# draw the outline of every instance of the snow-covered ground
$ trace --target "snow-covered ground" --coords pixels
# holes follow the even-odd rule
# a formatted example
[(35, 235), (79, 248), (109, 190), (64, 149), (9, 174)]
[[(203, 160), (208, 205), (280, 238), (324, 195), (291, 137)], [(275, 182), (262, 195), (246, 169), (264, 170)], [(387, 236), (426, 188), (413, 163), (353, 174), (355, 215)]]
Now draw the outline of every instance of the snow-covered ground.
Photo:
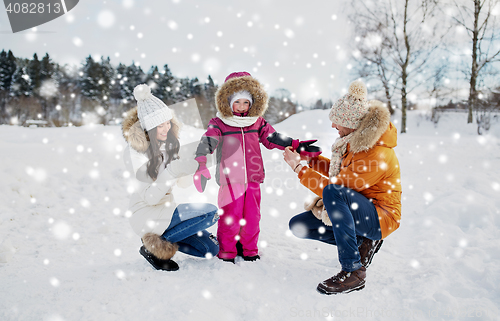
[[(126, 218), (129, 193), (127, 175), (122, 159), (124, 143), (119, 127), (88, 126), (77, 128), (28, 128), (0, 126), (0, 176), (0, 321), (40, 320), (48, 321), (75, 320), (351, 320), (497, 320), (500, 313), (500, 124), (494, 121), (489, 135), (477, 136), (475, 124), (467, 125), (464, 114), (446, 114), (437, 126), (411, 111), (408, 121), (408, 134), (400, 135), (397, 151), (402, 170), (403, 196), (402, 223), (400, 229), (387, 238), (367, 272), (367, 284), (364, 290), (345, 295), (323, 296), (316, 292), (316, 284), (339, 271), (336, 248), (319, 242), (297, 239), (288, 232), (288, 221), (295, 214), (302, 212), (303, 201), (311, 193), (299, 184), (295, 176), (282, 159), (282, 152), (263, 150), (267, 177), (262, 187), (263, 192), (260, 246), (262, 259), (257, 262), (239, 262), (235, 265), (219, 261), (194, 258), (179, 253), (174, 257), (181, 267), (178, 272), (155, 271), (139, 254), (140, 240), (132, 231)], [(295, 115), (274, 127), (279, 131), (299, 138), (317, 138), (328, 156), (329, 147), (337, 135), (327, 118), (328, 111), (315, 110)], [(192, 187), (175, 191), (181, 201), (192, 199), (215, 202), (215, 187), (213, 181), (202, 198)]]

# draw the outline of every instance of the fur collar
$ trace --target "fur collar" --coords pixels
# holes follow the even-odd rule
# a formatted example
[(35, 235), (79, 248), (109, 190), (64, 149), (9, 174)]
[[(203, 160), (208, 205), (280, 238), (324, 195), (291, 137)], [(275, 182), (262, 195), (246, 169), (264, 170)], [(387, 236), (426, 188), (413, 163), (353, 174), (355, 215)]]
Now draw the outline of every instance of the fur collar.
[(229, 118), (233, 116), (233, 113), (228, 100), (231, 95), (242, 90), (246, 90), (249, 91), (253, 99), (253, 103), (248, 113), (247, 117), (254, 117), (263, 116), (268, 106), (268, 96), (263, 87), (256, 79), (250, 76), (246, 76), (244, 77), (239, 77), (230, 79), (220, 86), (216, 93), (216, 106), (219, 113), (225, 118)]
[[(135, 150), (140, 153), (145, 153), (148, 148), (150, 143), (149, 138), (146, 132), (142, 129), (137, 113), (137, 106), (128, 111), (126, 115), (122, 124), (122, 132), (123, 136), (131, 148)], [(179, 138), (180, 124), (174, 114), (171, 121), (172, 125), (171, 130), (177, 138)]]
[(390, 114), (388, 109), (379, 101), (373, 100), (369, 102), (370, 107), (367, 114), (363, 118), (358, 129), (354, 132), (352, 137), (349, 141), (349, 147), (351, 152), (356, 153), (362, 152), (370, 149), (375, 146), (382, 136), (388, 129), (390, 122)]

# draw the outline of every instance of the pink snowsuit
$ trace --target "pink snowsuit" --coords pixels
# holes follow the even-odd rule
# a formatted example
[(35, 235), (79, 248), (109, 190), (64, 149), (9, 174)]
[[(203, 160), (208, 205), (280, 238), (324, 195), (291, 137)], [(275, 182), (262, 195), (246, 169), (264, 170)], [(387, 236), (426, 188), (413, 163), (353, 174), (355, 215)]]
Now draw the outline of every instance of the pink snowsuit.
[(217, 182), (220, 186), (218, 198), (218, 205), (223, 211), (219, 221), (217, 235), (220, 247), (219, 258), (235, 258), (236, 252), (237, 235), (243, 248), (243, 256), (253, 256), (258, 254), (257, 242), (260, 230), (259, 226), (260, 216), (260, 203), (261, 199), (260, 186), (265, 177), (262, 156), (260, 148), (260, 142), (268, 149), (279, 148), (283, 151), (284, 147), (268, 141), (267, 137), (275, 132), (274, 128), (261, 117), (252, 125), (240, 128), (227, 125), (219, 118), (211, 119), (204, 137), (211, 138), (212, 142), (217, 141), (212, 147), (217, 151), (217, 171), (216, 176)]
[[(263, 86), (255, 79), (250, 76), (230, 78), (219, 88), (216, 94), (217, 117), (210, 120), (207, 130), (201, 140), (196, 153), (197, 157), (211, 154), (216, 151), (217, 165), (216, 181), (220, 186), (218, 198), (218, 205), (223, 211), (218, 222), (217, 236), (220, 248), (218, 258), (231, 259), (237, 256), (236, 244), (238, 239), (242, 245), (244, 256), (254, 256), (258, 254), (258, 245), (261, 195), (260, 186), (265, 177), (262, 156), (260, 149), (260, 142), (268, 149), (277, 148), (283, 150), (291, 144), (292, 139), (278, 134), (271, 125), (266, 122), (262, 116), (267, 108), (268, 98)], [(245, 90), (252, 95), (253, 103), (247, 113), (238, 117), (233, 117), (233, 112), (229, 102), (230, 95)]]

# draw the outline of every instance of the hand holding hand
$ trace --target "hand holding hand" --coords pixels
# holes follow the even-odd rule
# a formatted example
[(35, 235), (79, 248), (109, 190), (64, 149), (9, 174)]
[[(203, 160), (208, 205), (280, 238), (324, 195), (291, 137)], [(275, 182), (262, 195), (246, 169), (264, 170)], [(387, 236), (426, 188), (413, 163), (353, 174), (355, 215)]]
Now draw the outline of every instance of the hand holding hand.
[(292, 147), (288, 146), (290, 147), (285, 148), (285, 149), (283, 154), (285, 162), (292, 168), (293, 171), (297, 167), (301, 160), (301, 158), (299, 154), (295, 151), (294, 151)]

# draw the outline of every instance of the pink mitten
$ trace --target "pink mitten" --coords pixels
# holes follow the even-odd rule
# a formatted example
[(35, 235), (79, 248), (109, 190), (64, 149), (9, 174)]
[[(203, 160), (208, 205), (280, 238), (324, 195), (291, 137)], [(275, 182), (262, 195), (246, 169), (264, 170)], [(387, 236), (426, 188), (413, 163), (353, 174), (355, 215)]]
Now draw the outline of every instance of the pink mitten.
[(299, 141), (298, 139), (292, 141), (292, 148), (297, 151), (300, 155), (302, 155), (310, 157), (316, 157), (320, 155), (322, 151), (320, 147), (313, 145), (311, 145), (318, 141), (316, 140)]
[(194, 184), (197, 190), (202, 194), (206, 186), (207, 180), (211, 179), (211, 176), (209, 171), (206, 165), (207, 160), (206, 156), (200, 156), (194, 159), (199, 163), (199, 166), (197, 170), (194, 175)]

